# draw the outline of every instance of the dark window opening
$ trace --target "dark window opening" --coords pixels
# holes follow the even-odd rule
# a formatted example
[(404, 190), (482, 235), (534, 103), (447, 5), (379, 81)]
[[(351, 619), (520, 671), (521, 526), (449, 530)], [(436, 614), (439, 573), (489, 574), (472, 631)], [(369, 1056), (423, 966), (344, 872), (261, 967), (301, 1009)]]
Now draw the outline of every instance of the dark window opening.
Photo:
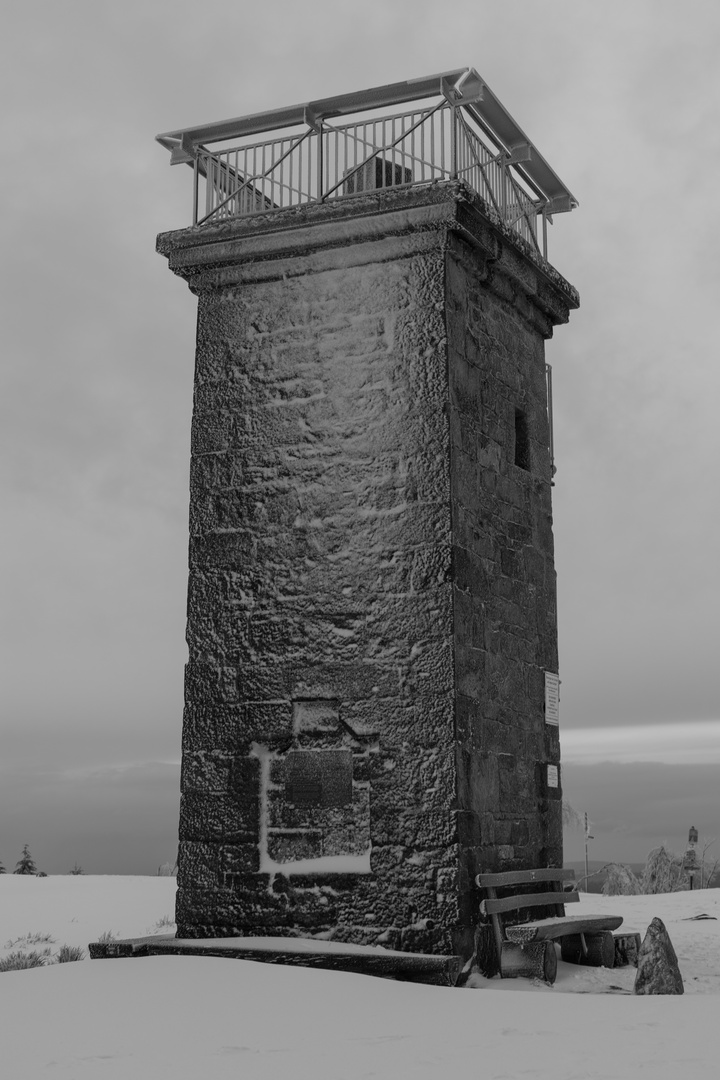
[(527, 419), (525, 411), (515, 408), (514, 435), (514, 464), (519, 467), (526, 470), (530, 470), (530, 451)]

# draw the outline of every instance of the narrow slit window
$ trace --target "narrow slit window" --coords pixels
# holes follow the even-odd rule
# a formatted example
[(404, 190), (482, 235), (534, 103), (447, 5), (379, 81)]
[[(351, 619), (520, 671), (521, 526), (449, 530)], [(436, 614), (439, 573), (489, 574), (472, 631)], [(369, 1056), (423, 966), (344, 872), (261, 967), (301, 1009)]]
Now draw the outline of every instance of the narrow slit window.
[(514, 464), (519, 467), (526, 470), (530, 470), (530, 452), (527, 419), (525, 412), (517, 408), (515, 409), (514, 432)]

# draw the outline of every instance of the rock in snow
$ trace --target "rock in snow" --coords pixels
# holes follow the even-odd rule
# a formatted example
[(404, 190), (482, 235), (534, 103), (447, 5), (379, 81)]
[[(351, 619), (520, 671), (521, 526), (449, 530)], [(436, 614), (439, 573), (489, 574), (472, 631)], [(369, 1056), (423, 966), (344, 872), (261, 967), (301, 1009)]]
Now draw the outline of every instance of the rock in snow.
[(655, 917), (650, 924), (639, 951), (638, 960), (638, 969), (634, 986), (634, 994), (684, 994), (684, 988), (676, 954), (665, 926), (661, 919)]

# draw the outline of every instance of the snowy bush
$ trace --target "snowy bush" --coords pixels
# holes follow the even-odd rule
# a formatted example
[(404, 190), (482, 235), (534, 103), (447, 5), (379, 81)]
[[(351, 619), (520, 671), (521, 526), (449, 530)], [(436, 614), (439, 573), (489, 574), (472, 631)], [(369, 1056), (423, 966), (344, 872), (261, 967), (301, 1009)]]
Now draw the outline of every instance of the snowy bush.
[(682, 890), (689, 888), (689, 880), (683, 866), (683, 857), (669, 851), (662, 845), (648, 853), (645, 867), (640, 882), (640, 891), (645, 895), (667, 893)]
[(641, 892), (640, 883), (631, 869), (623, 864), (611, 863), (604, 868), (607, 874), (602, 890), (603, 895), (636, 895)]
[[(669, 851), (663, 844), (648, 853), (643, 871), (639, 879), (628, 866), (617, 863), (609, 863), (601, 869), (607, 876), (602, 888), (603, 895), (655, 895), (687, 890), (691, 887), (684, 856)], [(696, 865), (697, 878), (696, 885), (699, 887), (710, 886), (718, 864), (711, 865), (701, 858)]]

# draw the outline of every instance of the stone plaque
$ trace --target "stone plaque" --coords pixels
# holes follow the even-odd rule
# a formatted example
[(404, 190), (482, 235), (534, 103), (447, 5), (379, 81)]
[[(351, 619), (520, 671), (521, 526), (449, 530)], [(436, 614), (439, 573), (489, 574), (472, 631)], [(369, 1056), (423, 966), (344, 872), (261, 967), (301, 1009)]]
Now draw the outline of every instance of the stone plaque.
[(555, 726), (559, 726), (559, 679), (558, 674), (546, 671), (545, 674), (545, 722)]
[(352, 752), (348, 750), (310, 750), (289, 752), (286, 759), (286, 800), (294, 806), (323, 808), (344, 806), (352, 803)]
[(289, 801), (296, 806), (320, 806), (322, 803), (323, 789), (321, 781), (310, 779), (300, 776), (293, 779), (289, 785)]
[(547, 765), (547, 786), (550, 788), (558, 788), (559, 784), (559, 778), (558, 767), (555, 765)]

